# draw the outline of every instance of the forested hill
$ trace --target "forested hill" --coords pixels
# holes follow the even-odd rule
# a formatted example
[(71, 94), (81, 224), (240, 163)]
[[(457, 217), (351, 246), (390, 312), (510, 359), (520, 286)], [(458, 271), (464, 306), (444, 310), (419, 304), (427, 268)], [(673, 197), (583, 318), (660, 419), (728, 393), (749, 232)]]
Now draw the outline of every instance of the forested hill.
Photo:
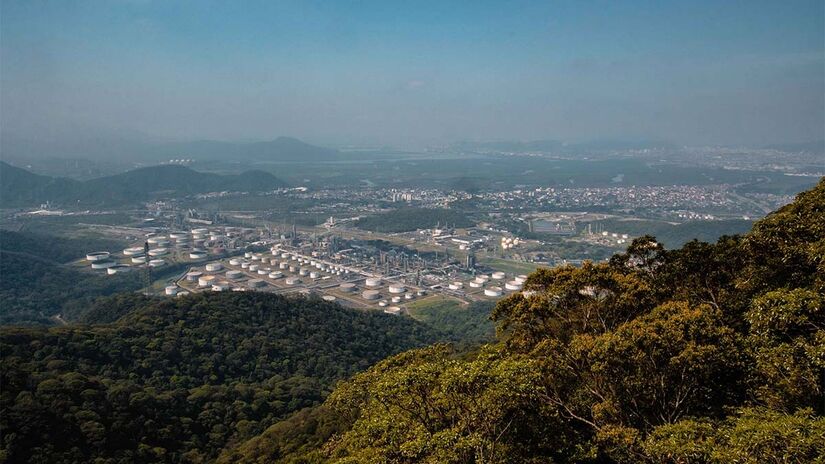
[(761, 220), (743, 237), (724, 237), (713, 244), (694, 242), (668, 252), (650, 236), (635, 240), (625, 253), (615, 255), (609, 263), (539, 270), (528, 277), (524, 292), (501, 300), (491, 314), (497, 325), (497, 340), (469, 356), (444, 345), (409, 351), (388, 359), (337, 387), (323, 406), (296, 415), (222, 454), (220, 462), (451, 463), (732, 463), (825, 462), (825, 196), (824, 179), (813, 190), (800, 194), (795, 202)]
[(159, 462), (209, 462), (226, 446), (249, 439), (292, 412), (320, 403), (336, 382), (366, 368), (389, 355), (435, 342), (439, 335), (410, 319), (348, 309), (316, 299), (288, 298), (269, 294), (236, 292), (207, 294), (160, 300), (124, 296), (110, 299), (95, 309), (98, 319), (106, 319), (106, 311), (126, 315), (109, 325), (0, 329), (0, 396), (2, 440), (0, 444), (0, 462), (16, 463)]
[(0, 197), (3, 207), (33, 206), (49, 201), (59, 205), (101, 206), (122, 205), (151, 199), (162, 194), (172, 194), (181, 195), (219, 191), (265, 191), (287, 186), (285, 182), (266, 172), (260, 171), (249, 171), (235, 175), (223, 175), (199, 172), (183, 166), (171, 165), (154, 166), (132, 170), (124, 173), (83, 181), (36, 175), (25, 170), (0, 161)]

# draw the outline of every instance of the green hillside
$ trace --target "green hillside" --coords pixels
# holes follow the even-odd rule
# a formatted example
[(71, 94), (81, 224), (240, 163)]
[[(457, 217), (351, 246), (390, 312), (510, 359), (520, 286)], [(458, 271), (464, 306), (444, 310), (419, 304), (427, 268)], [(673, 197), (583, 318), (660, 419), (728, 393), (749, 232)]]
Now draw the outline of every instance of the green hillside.
[[(0, 328), (0, 380), (3, 386), (0, 396), (0, 428), (3, 432), (0, 462), (18, 463), (157, 462), (209, 462), (227, 445), (250, 439), (290, 413), (320, 403), (337, 380), (346, 378), (397, 352), (434, 342), (438, 335), (411, 319), (346, 309), (327, 302), (249, 292), (197, 295), (160, 301), (148, 299), (113, 324), (32, 329)], [(130, 303), (129, 298), (109, 301), (111, 312), (122, 313), (117, 305)]]

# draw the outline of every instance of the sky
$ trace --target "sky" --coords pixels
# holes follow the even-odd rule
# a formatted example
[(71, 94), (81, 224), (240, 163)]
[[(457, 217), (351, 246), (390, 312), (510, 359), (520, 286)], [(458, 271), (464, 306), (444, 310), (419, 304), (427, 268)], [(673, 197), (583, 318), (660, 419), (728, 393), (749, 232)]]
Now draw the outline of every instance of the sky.
[(285, 134), (328, 145), (364, 144), (431, 145), (466, 140), (533, 140), (654, 139), (686, 144), (759, 145), (825, 139), (825, 1), (696, 0), (686, 1), (389, 1), (216, 1), (130, 0), (84, 1), (0, 0), (0, 128), (4, 137), (50, 137), (56, 139), (102, 134), (159, 139), (268, 140)]

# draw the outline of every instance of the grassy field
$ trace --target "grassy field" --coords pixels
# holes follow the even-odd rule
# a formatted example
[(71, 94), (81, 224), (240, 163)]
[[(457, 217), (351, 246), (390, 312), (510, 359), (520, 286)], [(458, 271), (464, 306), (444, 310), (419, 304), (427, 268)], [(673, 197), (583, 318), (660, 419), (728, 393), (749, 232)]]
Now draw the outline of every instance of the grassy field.
[(426, 322), (428, 315), (427, 313), (431, 311), (460, 310), (467, 307), (457, 299), (442, 295), (438, 294), (425, 297), (407, 304), (406, 306), (411, 317)]
[(490, 257), (484, 257), (479, 259), (479, 263), (490, 267), (498, 271), (517, 275), (522, 274), (530, 274), (541, 266), (537, 265), (537, 264)]

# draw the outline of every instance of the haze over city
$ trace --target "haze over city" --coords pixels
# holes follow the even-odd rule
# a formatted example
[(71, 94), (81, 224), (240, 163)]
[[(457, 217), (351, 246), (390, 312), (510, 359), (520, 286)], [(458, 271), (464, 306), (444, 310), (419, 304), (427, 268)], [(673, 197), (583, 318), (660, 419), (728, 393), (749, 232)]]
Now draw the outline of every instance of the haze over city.
[(383, 144), (417, 148), (466, 140), (653, 140), (692, 145), (762, 145), (820, 140), (825, 122), (825, 62), (823, 58), (823, 1), (559, 2), (288, 2), (111, 1), (57, 2), (3, 0), (0, 38), (2, 127), (5, 149), (13, 151), (19, 139), (61, 142), (94, 139), (133, 139), (258, 141), (288, 135), (326, 146)]

